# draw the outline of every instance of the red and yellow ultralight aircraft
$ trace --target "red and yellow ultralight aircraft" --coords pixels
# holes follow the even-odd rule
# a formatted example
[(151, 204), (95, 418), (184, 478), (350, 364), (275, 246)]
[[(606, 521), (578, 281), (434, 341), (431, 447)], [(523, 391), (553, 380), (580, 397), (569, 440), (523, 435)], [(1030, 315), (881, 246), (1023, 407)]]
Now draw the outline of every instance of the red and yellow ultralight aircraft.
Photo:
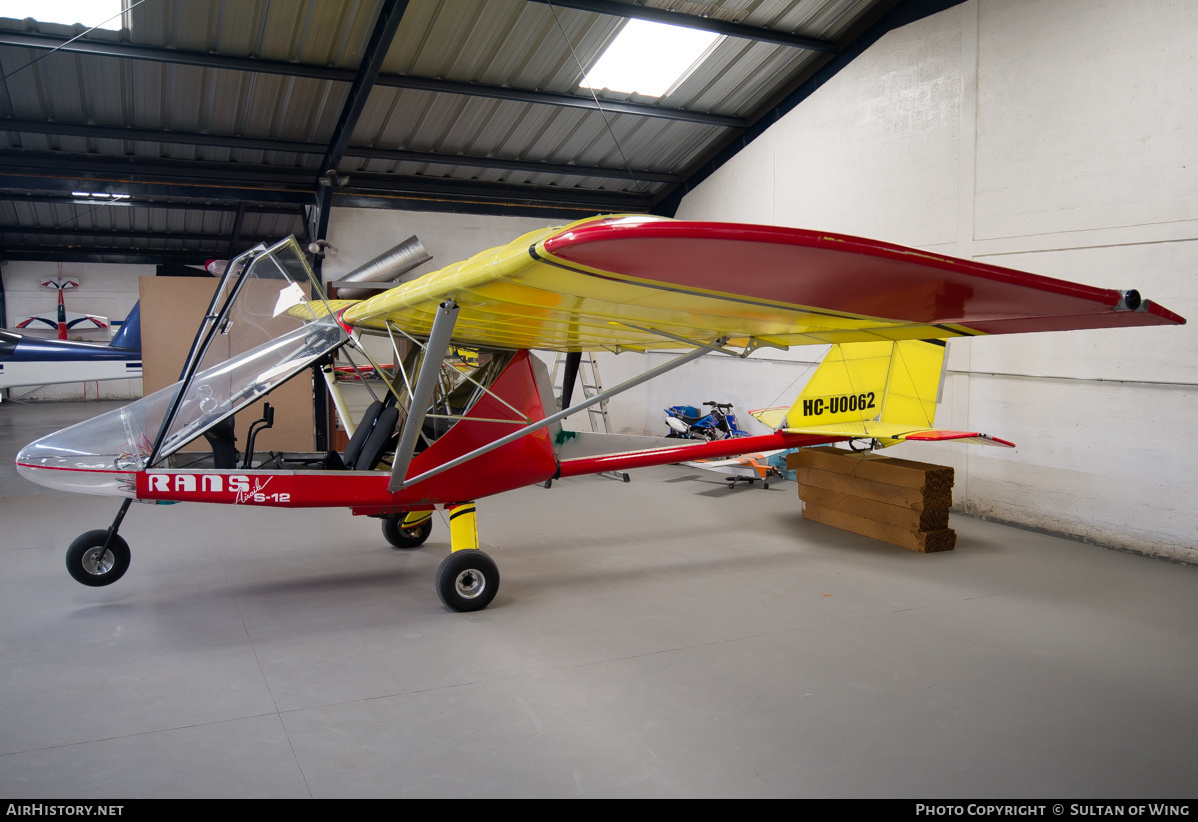
[[(130, 566), (130, 549), (117, 532), (130, 502), (200, 502), (279, 507), (348, 507), (356, 515), (380, 517), (387, 540), (396, 547), (417, 547), (429, 536), (434, 508), (448, 508), (452, 551), (438, 569), (435, 588), (448, 608), (466, 612), (487, 607), (499, 587), (496, 563), (478, 548), (474, 499), (555, 478), (851, 440), (884, 446), (905, 440), (951, 440), (1010, 446), (995, 437), (932, 427), (947, 339), (979, 335), (1185, 323), (1183, 318), (1128, 291), (1102, 289), (859, 238), (781, 227), (677, 221), (647, 216), (599, 217), (535, 232), (360, 302), (326, 301), (295, 239), (251, 250), (230, 263), (196, 337), (179, 382), (133, 403), (33, 442), (16, 457), (20, 474), (49, 487), (126, 498), (110, 528), (83, 533), (68, 549), (66, 566), (76, 580), (95, 587), (115, 582)], [(645, 450), (602, 453), (594, 435), (561, 430), (561, 419), (708, 353), (746, 358), (758, 349), (832, 343), (829, 353), (792, 406), (775, 413), (772, 434)], [(352, 427), (333, 377), (335, 352), (358, 348), (363, 332), (390, 337), (396, 357), (383, 394), (355, 427), (345, 452), (253, 455), (252, 437), (239, 467), (232, 415), (312, 366), (320, 366), (348, 429)], [(682, 348), (685, 353), (595, 397), (571, 404), (572, 367), (584, 351), (643, 351)], [(559, 412), (545, 366), (529, 349), (567, 352), (566, 390)], [(444, 362), (458, 345), (482, 351), (477, 367), (467, 373)], [(182, 450), (203, 435), (211, 445), (211, 455)]]

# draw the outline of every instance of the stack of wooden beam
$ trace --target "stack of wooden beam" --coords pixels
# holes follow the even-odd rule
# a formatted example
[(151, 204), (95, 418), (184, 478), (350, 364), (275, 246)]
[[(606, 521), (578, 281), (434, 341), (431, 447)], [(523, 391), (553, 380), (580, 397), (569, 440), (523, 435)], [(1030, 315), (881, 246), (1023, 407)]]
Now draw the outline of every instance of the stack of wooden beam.
[(948, 526), (949, 509), (952, 503), (953, 468), (894, 458), (868, 452), (853, 452), (830, 447), (805, 448), (787, 458), (787, 465), (795, 471), (804, 518), (924, 553), (953, 550), (957, 535)]

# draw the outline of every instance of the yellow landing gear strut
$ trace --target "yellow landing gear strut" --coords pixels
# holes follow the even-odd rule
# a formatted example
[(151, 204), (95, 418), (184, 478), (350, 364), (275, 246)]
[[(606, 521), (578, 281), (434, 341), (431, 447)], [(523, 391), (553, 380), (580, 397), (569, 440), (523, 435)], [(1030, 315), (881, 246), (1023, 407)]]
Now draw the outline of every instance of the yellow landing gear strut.
[(500, 579), (496, 563), (485, 553), (479, 549), (475, 507), (475, 502), (468, 502), (448, 506), (451, 543), (451, 552), (438, 568), (435, 583), (438, 594), (445, 605), (453, 610), (461, 612), (481, 610), (490, 604), (498, 590)]
[(451, 551), (455, 553), (464, 550), (474, 550), (479, 549), (479, 544), (477, 530), (475, 502), (449, 506), (449, 523), (451, 535)]

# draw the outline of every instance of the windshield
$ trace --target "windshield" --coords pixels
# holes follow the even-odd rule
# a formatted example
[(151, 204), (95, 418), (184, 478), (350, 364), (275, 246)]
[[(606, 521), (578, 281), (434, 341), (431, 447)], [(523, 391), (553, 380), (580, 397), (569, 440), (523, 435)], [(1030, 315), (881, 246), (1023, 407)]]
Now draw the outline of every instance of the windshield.
[[(18, 469), (35, 481), (57, 487), (129, 496), (133, 494), (132, 472), (148, 467), (155, 438), (162, 436), (155, 463), (171, 455), (216, 424), (263, 396), (341, 345), (349, 338), (326, 304), (294, 239), (290, 238), (269, 249), (260, 249), (235, 261), (239, 266), (221, 282), (189, 358), (190, 379), (173, 384), (130, 404), (41, 439), (23, 449), (18, 456)], [(37, 478), (40, 469), (63, 469), (52, 484)], [(160, 433), (165, 419), (170, 418), (168, 431)]]
[[(17, 454), (18, 471), (34, 481), (67, 490), (133, 496), (132, 472), (146, 468), (151, 452), (151, 437), (159, 428), (182, 384), (176, 383), (130, 404), (37, 440)], [(175, 415), (176, 423), (160, 449), (161, 459), (169, 456), (224, 418), (256, 400), (344, 342), (344, 332), (331, 316), (290, 332), (195, 375), (186, 398)], [(51, 483), (36, 469), (58, 469)]]
[(346, 335), (333, 316), (295, 239), (289, 238), (254, 256), (234, 278), (226, 277), (221, 289), (228, 294), (225, 306), (214, 316), (205, 338), (197, 345), (196, 375), (185, 382), (182, 396), (168, 426), (154, 462), (171, 454), (220, 421), (263, 395), (345, 341)]

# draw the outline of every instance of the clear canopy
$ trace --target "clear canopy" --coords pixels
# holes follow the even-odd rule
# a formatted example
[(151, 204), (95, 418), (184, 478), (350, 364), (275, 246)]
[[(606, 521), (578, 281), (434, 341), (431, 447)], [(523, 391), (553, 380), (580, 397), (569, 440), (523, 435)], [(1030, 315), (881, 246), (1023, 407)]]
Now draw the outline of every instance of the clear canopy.
[(187, 382), (180, 406), (170, 421), (158, 458), (168, 456), (220, 421), (249, 404), (342, 343), (347, 337), (325, 304), (309, 268), (295, 240), (291, 237), (250, 259), (243, 274), (232, 265), (220, 289), (229, 293), (225, 310), (209, 317), (206, 339), (201, 341), (196, 377)]
[[(296, 242), (290, 238), (231, 267), (217, 292), (229, 295), (220, 310), (210, 311), (194, 354), (200, 359), (191, 379), (169, 386), (130, 404), (41, 439), (27, 446), (18, 456), (18, 468), (32, 480), (55, 487), (132, 495), (130, 472), (146, 467), (163, 424), (181, 390), (183, 394), (163, 437), (156, 462), (171, 455), (221, 421), (250, 404), (345, 342), (346, 333), (326, 307)], [(317, 294), (315, 305), (308, 296), (314, 289)]]

